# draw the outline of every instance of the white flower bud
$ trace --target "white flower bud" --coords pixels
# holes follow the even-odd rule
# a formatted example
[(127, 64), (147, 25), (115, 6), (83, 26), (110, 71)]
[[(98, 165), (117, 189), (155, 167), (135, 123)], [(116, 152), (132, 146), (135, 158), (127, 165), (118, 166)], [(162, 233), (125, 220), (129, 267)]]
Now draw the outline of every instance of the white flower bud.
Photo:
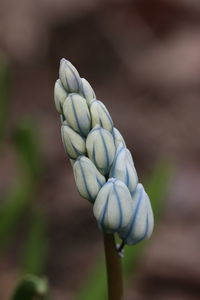
[(77, 92), (79, 92), (81, 89), (81, 80), (78, 72), (76, 69), (70, 62), (63, 58), (60, 62), (59, 76), (62, 83), (68, 93)]
[(132, 201), (130, 193), (128, 189), (124, 183), (119, 180), (113, 178), (108, 180), (108, 182), (103, 186), (98, 194), (94, 204), (93, 211), (98, 223), (99, 227), (103, 230), (108, 233), (112, 233), (117, 232), (121, 230), (127, 226), (130, 222), (132, 214)]
[(133, 163), (132, 157), (130, 151), (126, 148), (124, 147), (122, 143), (120, 143), (117, 149), (114, 161), (113, 162), (110, 172), (109, 177), (113, 177), (118, 179), (124, 182), (127, 186), (131, 194), (132, 196), (134, 192), (138, 183), (138, 178), (136, 170)]
[(99, 172), (95, 166), (88, 158), (84, 156), (80, 156), (75, 162), (73, 167), (76, 184), (78, 190), (81, 196), (87, 199), (91, 202), (94, 202), (98, 193), (105, 182), (106, 181), (104, 176)]
[(116, 148), (118, 148), (119, 144), (122, 143), (125, 148), (126, 146), (126, 144), (123, 138), (123, 137), (117, 128), (113, 128), (113, 133), (112, 131), (113, 135)]
[(67, 125), (62, 125), (61, 130), (61, 134), (64, 147), (65, 151), (69, 156), (72, 159), (76, 159), (78, 156), (83, 155), (86, 153), (86, 149), (85, 142), (84, 138), (82, 137)]
[(92, 120), (92, 126), (95, 127), (96, 125), (100, 125), (103, 128), (111, 132), (112, 132), (113, 126), (113, 122), (111, 117), (107, 109), (104, 104), (101, 101), (95, 100), (91, 103), (90, 109)]
[(54, 89), (54, 97), (56, 109), (61, 115), (63, 111), (63, 104), (65, 100), (67, 97), (67, 93), (64, 88), (60, 80), (61, 79), (58, 79), (55, 84)]
[(82, 94), (83, 96), (86, 100), (88, 105), (90, 104), (92, 100), (96, 98), (95, 94), (90, 84), (85, 78), (81, 78), (82, 84)]
[(131, 245), (136, 244), (142, 240), (150, 238), (151, 235), (153, 230), (154, 224), (154, 219), (149, 197), (146, 193), (142, 184), (138, 184), (135, 193), (133, 197), (133, 204), (132, 217), (130, 222), (128, 226), (123, 230), (119, 232), (119, 236), (123, 239), (125, 243)]
[(78, 94), (74, 93), (73, 94), (69, 94), (69, 95), (64, 103), (63, 108), (63, 112), (67, 122), (69, 125), (71, 127), (76, 131), (82, 135), (86, 137), (91, 128), (91, 119), (89, 110), (85, 99)]
[(104, 175), (108, 174), (109, 171), (113, 161), (115, 154), (115, 147), (113, 138), (111, 133), (108, 131), (98, 126), (96, 126), (89, 134), (86, 140), (86, 146), (89, 158), (91, 159), (102, 174)]

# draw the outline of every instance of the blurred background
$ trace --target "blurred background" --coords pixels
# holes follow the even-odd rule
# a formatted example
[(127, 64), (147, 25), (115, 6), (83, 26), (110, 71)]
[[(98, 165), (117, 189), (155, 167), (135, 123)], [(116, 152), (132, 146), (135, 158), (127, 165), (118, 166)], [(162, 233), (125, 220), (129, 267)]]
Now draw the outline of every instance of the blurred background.
[[(105, 1), (93, 0), (39, 0), (0, 0), (0, 54), (1, 82), (0, 90), (1, 100), (0, 190), (0, 300), (8, 299), (23, 271), (48, 276), (52, 299), (75, 299), (77, 292), (84, 284), (84, 280), (89, 274), (103, 252), (101, 233), (96, 226), (90, 205), (77, 194), (71, 167), (64, 153), (60, 135), (60, 121), (54, 107), (53, 93), (54, 83), (58, 76), (59, 60), (64, 57), (73, 63), (82, 77), (87, 78), (93, 87), (98, 99), (104, 102), (110, 112), (116, 126), (121, 131), (133, 156), (141, 181), (151, 182), (154, 173), (154, 187), (166, 192), (159, 194), (159, 221), (151, 241), (147, 242), (141, 257), (128, 275), (126, 300), (142, 300), (148, 299), (171, 300), (191, 300), (200, 298), (200, 239), (200, 202), (198, 190), (200, 179), (200, 129), (199, 122), (200, 100), (200, 2), (195, 0), (131, 0), (109, 0)], [(141, 248), (129, 247), (130, 265), (135, 252), (139, 253)], [(160, 183), (161, 176), (165, 181)]]

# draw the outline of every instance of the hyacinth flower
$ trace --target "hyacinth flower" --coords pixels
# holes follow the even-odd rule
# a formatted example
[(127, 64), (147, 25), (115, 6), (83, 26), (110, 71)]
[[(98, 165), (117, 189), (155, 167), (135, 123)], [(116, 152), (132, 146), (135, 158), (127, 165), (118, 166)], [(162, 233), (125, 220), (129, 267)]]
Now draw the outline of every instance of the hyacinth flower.
[[(121, 250), (126, 245), (134, 245), (150, 237), (152, 233), (154, 225), (154, 220), (150, 200), (144, 189), (143, 185), (138, 182), (138, 177), (131, 153), (128, 149), (122, 135), (117, 128), (114, 127), (114, 123), (106, 107), (96, 96), (89, 82), (85, 79), (81, 78), (75, 67), (65, 59), (60, 60), (59, 77), (55, 84), (54, 91), (55, 106), (57, 111), (60, 115), (61, 123), (61, 136), (65, 151), (72, 165), (77, 189), (81, 196), (89, 201), (93, 207), (93, 212), (98, 225), (104, 236), (104, 244), (107, 268), (108, 286), (108, 300), (123, 300), (123, 293), (122, 274), (120, 262), (121, 258)], [(115, 234), (121, 239), (121, 246), (117, 247), (115, 241)]]

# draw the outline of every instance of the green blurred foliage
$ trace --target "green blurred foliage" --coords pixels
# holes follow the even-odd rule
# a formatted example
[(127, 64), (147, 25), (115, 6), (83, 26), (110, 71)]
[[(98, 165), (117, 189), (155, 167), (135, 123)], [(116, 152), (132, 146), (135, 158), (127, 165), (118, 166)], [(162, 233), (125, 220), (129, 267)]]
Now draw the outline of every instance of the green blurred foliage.
[[(145, 186), (148, 194), (151, 200), (152, 206), (154, 212), (155, 218), (155, 223), (157, 222), (162, 213), (164, 206), (164, 199), (166, 195), (172, 173), (172, 169), (170, 165), (166, 163), (162, 162), (158, 162), (152, 174), (146, 182)], [(94, 265), (82, 287), (78, 292), (75, 298), (77, 300), (101, 300), (106, 299), (107, 290), (106, 283), (106, 272), (105, 265), (103, 256), (97, 259), (97, 264)], [(132, 277), (135, 273), (141, 257), (145, 248), (149, 241), (145, 241), (133, 246), (126, 246), (124, 250), (125, 254), (122, 261), (123, 265), (123, 271), (127, 281), (131, 274)]]
[(26, 179), (30, 180), (30, 181), (34, 186), (40, 179), (40, 178), (42, 171), (42, 161), (40, 155), (39, 143), (37, 133), (37, 131), (35, 127), (35, 122), (27, 119), (24, 119), (17, 125), (12, 135), (13, 139), (14, 146), (17, 153), (18, 154), (19, 164), (25, 174), (24, 174)]
[(35, 211), (32, 218), (29, 231), (28, 234), (23, 253), (22, 270), (24, 274), (28, 273), (29, 274), (42, 275), (44, 268), (46, 260), (47, 255), (47, 245), (48, 247), (46, 236), (46, 221), (43, 214), (39, 211)]

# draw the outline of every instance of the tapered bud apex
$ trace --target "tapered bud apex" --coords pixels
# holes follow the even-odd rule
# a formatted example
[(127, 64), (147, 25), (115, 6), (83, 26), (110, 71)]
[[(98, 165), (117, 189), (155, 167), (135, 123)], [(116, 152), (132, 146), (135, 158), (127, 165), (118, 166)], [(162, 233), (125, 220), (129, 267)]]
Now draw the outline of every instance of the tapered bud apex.
[(76, 184), (78, 190), (81, 196), (87, 199), (91, 202), (93, 203), (95, 200), (98, 193), (105, 182), (106, 181), (104, 176), (99, 172), (95, 166), (88, 158), (84, 156), (80, 156), (75, 162), (73, 167)]
[(120, 232), (119, 233), (120, 237), (124, 240), (125, 243), (131, 245), (136, 244), (141, 241), (150, 238), (151, 235), (153, 230), (154, 224), (154, 219), (149, 197), (146, 193), (142, 184), (138, 184), (135, 193), (133, 197), (133, 201), (132, 216), (131, 220), (129, 224), (125, 229)]
[(131, 154), (128, 149), (124, 147), (121, 143), (118, 147), (116, 153), (110, 172), (109, 177), (113, 177), (118, 179), (124, 182), (127, 186), (131, 194), (132, 196), (134, 192), (138, 183), (138, 178), (136, 170), (134, 166)]
[(54, 97), (56, 109), (61, 115), (63, 112), (63, 104), (67, 97), (67, 93), (62, 84), (60, 80), (61, 79), (58, 79), (55, 84), (54, 91)]
[(70, 62), (63, 58), (60, 62), (59, 76), (62, 83), (68, 93), (79, 92), (81, 89), (81, 80), (78, 72), (76, 69)]
[(64, 103), (63, 108), (63, 112), (67, 122), (69, 125), (71, 127), (76, 131), (82, 135), (86, 137), (91, 128), (91, 119), (89, 110), (85, 99), (79, 95), (75, 93), (71, 94), (69, 94), (69, 95)]
[(62, 125), (61, 130), (62, 142), (63, 140), (64, 149), (71, 159), (76, 159), (78, 156), (83, 155), (86, 153), (86, 149), (85, 142), (84, 138), (82, 137), (67, 125)]
[(108, 180), (108, 181), (101, 189), (97, 196), (96, 200), (94, 204), (93, 211), (98, 223), (99, 227), (104, 231), (108, 233), (113, 233), (123, 229), (129, 224), (131, 219), (132, 205), (132, 201), (130, 193), (128, 189), (124, 183), (119, 180), (113, 178)]
[(108, 174), (109, 171), (113, 161), (115, 154), (115, 147), (113, 138), (111, 133), (108, 131), (98, 126), (96, 126), (89, 134), (87, 138), (86, 143), (87, 152), (89, 157), (94, 163), (100, 172), (104, 175)]
[(81, 78), (82, 84), (82, 89), (81, 91), (83, 96), (86, 100), (88, 105), (92, 102), (92, 100), (96, 98), (95, 94), (90, 84), (85, 78)]
[(116, 148), (118, 148), (119, 144), (122, 143), (125, 148), (126, 146), (125, 142), (123, 138), (123, 137), (117, 128), (113, 128), (113, 133), (112, 131), (113, 135)]
[(91, 104), (90, 108), (92, 120), (92, 126), (95, 127), (96, 125), (100, 125), (103, 128), (111, 132), (113, 128), (113, 122), (111, 117), (108, 111), (105, 106), (101, 101), (95, 100), (91, 103)]

